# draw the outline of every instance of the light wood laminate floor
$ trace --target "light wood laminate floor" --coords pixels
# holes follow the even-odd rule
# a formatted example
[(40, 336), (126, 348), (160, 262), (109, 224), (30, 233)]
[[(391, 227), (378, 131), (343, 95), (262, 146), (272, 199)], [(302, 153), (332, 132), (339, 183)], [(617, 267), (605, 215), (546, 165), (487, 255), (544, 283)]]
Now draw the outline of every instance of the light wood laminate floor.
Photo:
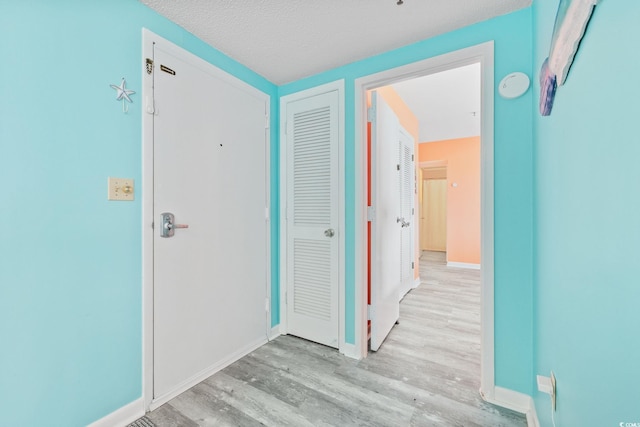
[(424, 252), (420, 263), (422, 284), (405, 296), (401, 304), (400, 320), (379, 350), (360, 361), (345, 358), (333, 349), (290, 336), (281, 336), (204, 381), (146, 416), (158, 427), (231, 426), (490, 426), (526, 426), (525, 416), (483, 402), (478, 393), (480, 370), (480, 271), (446, 267), (443, 253)]

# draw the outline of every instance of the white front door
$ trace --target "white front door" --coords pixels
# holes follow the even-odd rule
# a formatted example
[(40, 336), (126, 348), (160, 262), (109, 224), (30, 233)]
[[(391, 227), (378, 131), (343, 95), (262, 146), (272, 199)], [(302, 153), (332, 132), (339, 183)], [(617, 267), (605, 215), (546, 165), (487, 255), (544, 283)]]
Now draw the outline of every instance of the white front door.
[(391, 108), (374, 90), (371, 97), (370, 119), (371, 123), (371, 186), (372, 206), (374, 210), (371, 239), (371, 305), (370, 309), (371, 325), (371, 350), (377, 351), (399, 317), (399, 294), (401, 286), (401, 218), (399, 146), (400, 132), (399, 120)]
[(286, 118), (286, 131), (282, 147), (286, 152), (286, 192), (281, 196), (286, 197), (286, 255), (286, 289), (286, 305), (287, 333), (333, 347), (339, 347), (339, 241), (342, 231), (339, 227), (339, 97), (338, 90), (293, 100), (285, 103), (283, 113)]
[(400, 165), (399, 184), (400, 200), (401, 232), (401, 286), (399, 294), (399, 300), (414, 286), (414, 270), (415, 254), (414, 249), (415, 233), (414, 196), (416, 187), (414, 154), (415, 148), (413, 137), (405, 130), (401, 129), (399, 136), (398, 148), (398, 164)]
[[(144, 78), (153, 79), (153, 104), (155, 110), (153, 122), (153, 219), (154, 223), (153, 258), (153, 398), (158, 401), (177, 394), (266, 342), (267, 338), (267, 223), (265, 217), (268, 184), (265, 118), (269, 100), (268, 96), (166, 41), (155, 41), (153, 51), (154, 72)], [(174, 228), (174, 237), (162, 237), (163, 222), (161, 216), (165, 211), (175, 215), (174, 225), (183, 224), (189, 228)]]

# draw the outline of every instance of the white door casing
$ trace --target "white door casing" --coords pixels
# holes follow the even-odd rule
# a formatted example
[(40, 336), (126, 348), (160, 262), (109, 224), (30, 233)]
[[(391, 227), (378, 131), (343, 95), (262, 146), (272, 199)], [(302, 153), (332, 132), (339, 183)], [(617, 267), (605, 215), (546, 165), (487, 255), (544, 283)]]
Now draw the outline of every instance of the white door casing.
[[(153, 72), (145, 75), (145, 173), (144, 178), (145, 204), (145, 400), (148, 407), (156, 407), (267, 341), (268, 315), (268, 219), (264, 216), (268, 203), (268, 131), (265, 127), (269, 106), (268, 96), (150, 32), (144, 32), (145, 56), (153, 60)], [(168, 238), (160, 237), (161, 223), (160, 215), (164, 212), (173, 212), (176, 223), (187, 224), (189, 228), (175, 230), (175, 236)], [(263, 185), (255, 185), (255, 175), (263, 177)]]
[(481, 393), (485, 400), (505, 406), (509, 406), (504, 400), (504, 396), (497, 396), (497, 392), (504, 390), (495, 386), (494, 353), (494, 192), (493, 182), (494, 106), (494, 41), (489, 41), (484, 43), (440, 55), (359, 78), (355, 82), (355, 183), (356, 191), (355, 198), (356, 208), (355, 231), (355, 285), (356, 289), (355, 306), (355, 318), (356, 342), (354, 352), (357, 357), (365, 357), (367, 353), (367, 217), (367, 130), (366, 121), (367, 91), (399, 81), (436, 73), (475, 63), (481, 63), (482, 110), (481, 119), (481, 209), (482, 213), (481, 226), (482, 277), (481, 282)]
[(284, 190), (281, 194), (284, 201), (284, 248), (282, 255), (285, 259), (283, 284), (285, 296), (282, 323), (286, 322), (285, 332), (336, 348), (341, 347), (341, 309), (344, 305), (342, 292), (341, 247), (344, 240), (340, 197), (342, 181), (340, 136), (341, 94), (339, 90), (330, 90), (318, 93), (308, 93), (283, 99), (281, 115), (284, 120), (284, 134), (280, 144), (284, 157)]
[(374, 213), (371, 230), (371, 306), (370, 310), (371, 326), (371, 350), (377, 351), (399, 318), (399, 295), (401, 287), (402, 268), (401, 270), (402, 232), (400, 186), (401, 182), (400, 159), (400, 125), (397, 117), (391, 108), (374, 90), (371, 94), (371, 104), (369, 116), (371, 123), (371, 189), (372, 205)]

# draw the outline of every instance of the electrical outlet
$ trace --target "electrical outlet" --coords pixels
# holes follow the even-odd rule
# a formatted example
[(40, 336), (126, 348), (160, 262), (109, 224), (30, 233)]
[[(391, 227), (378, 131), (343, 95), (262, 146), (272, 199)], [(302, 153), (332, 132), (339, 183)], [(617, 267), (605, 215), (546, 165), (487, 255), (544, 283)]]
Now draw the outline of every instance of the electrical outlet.
[(556, 388), (556, 381), (555, 374), (551, 370), (550, 377), (551, 390), (550, 392), (552, 408), (553, 411), (557, 410), (556, 409), (556, 395), (557, 397)]
[(134, 179), (108, 177), (108, 200), (133, 201), (134, 199)]

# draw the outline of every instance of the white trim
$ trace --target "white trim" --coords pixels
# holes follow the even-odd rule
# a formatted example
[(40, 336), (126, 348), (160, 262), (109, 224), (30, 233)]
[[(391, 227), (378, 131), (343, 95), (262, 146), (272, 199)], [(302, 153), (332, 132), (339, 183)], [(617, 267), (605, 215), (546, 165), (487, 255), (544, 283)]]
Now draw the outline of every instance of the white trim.
[(338, 208), (339, 216), (338, 249), (339, 253), (338, 258), (339, 262), (338, 269), (339, 273), (338, 293), (339, 297), (338, 308), (339, 313), (338, 326), (338, 346), (339, 352), (345, 354), (351, 351), (345, 341), (345, 83), (342, 79), (287, 95), (280, 98), (280, 246), (280, 323), (279, 333), (287, 335), (287, 302), (286, 298), (287, 282), (287, 238), (286, 193), (287, 173), (286, 166), (287, 162), (286, 137), (286, 107), (289, 102), (334, 91), (338, 91), (338, 118), (339, 122), (338, 141), (339, 146), (338, 175)]
[(344, 356), (355, 359), (361, 359), (360, 355), (357, 348), (355, 344), (344, 343), (341, 348), (340, 351)]
[[(153, 227), (153, 114), (147, 113), (148, 110), (153, 111), (153, 81), (148, 76), (143, 65), (142, 70), (142, 95), (144, 104), (141, 109), (142, 119), (142, 214), (142, 273), (143, 291), (142, 299), (143, 339), (143, 389), (144, 409), (148, 409), (153, 399)], [(154, 52), (153, 43), (156, 35), (143, 27), (142, 36), (143, 64), (146, 57), (153, 59)]]
[(412, 288), (414, 289), (421, 285), (421, 278), (419, 275), (418, 277), (414, 279), (414, 283)]
[[(153, 179), (154, 175), (153, 120), (155, 107), (153, 103), (153, 80), (146, 72), (146, 68), (142, 66), (142, 85), (143, 105), (141, 110), (142, 118), (142, 226), (142, 282), (143, 354), (142, 359), (143, 385), (142, 383), (144, 409), (157, 408), (159, 399), (153, 399), (153, 258)], [(248, 351), (241, 350), (234, 355), (242, 354), (238, 359), (268, 341), (271, 323), (271, 256), (270, 179), (271, 174), (270, 165), (270, 110), (271, 96), (232, 75), (177, 45), (144, 28), (142, 28), (142, 60), (144, 65), (146, 58), (154, 58), (154, 44), (160, 44), (163, 49), (181, 57), (194, 65), (205, 64), (211, 74), (235, 87), (253, 92), (265, 101), (265, 114), (268, 127), (265, 127), (265, 204), (266, 214), (265, 219), (266, 243), (266, 297), (269, 301), (269, 308), (266, 312), (264, 337), (258, 341), (262, 344), (255, 346), (254, 342), (247, 347), (252, 349)], [(206, 370), (208, 376), (236, 360), (232, 354), (231, 356), (213, 367)], [(196, 384), (207, 376), (191, 384)], [(172, 392), (173, 397), (180, 392)]]
[(427, 161), (419, 162), (418, 165), (421, 168), (443, 167), (449, 166), (448, 165), (448, 160), (433, 160), (431, 161)]
[(481, 309), (481, 389), (493, 391), (495, 383), (494, 374), (494, 306), (493, 302), (494, 284), (494, 232), (493, 228), (494, 214), (493, 156), (494, 130), (494, 41), (484, 43), (367, 76), (355, 80), (355, 135), (356, 213), (355, 224), (356, 230), (355, 309), (356, 345), (359, 355), (366, 356), (367, 352), (367, 292), (366, 277), (367, 261), (366, 257), (367, 239), (366, 195), (367, 189), (366, 160), (366, 92), (371, 89), (404, 80), (436, 73), (474, 63), (481, 63), (481, 91), (482, 95), (481, 136), (481, 210), (482, 214), (481, 227), (482, 272)]
[(512, 390), (497, 386), (495, 386), (491, 397), (487, 396), (481, 389), (480, 394), (483, 399), (489, 403), (509, 409), (524, 414), (527, 419), (527, 425), (530, 427), (539, 427), (539, 423), (534, 402), (531, 396)]
[(282, 335), (280, 332), (280, 325), (276, 325), (270, 329), (268, 340), (271, 341)]
[(94, 422), (88, 425), (88, 427), (124, 427), (145, 415), (144, 399), (141, 397)]
[(270, 137), (271, 133), (271, 96), (267, 95), (265, 102), (265, 183), (264, 189), (265, 193), (265, 247), (266, 262), (265, 269), (266, 293), (265, 295), (267, 300), (266, 319), (265, 328), (266, 326), (266, 336), (268, 342), (271, 338), (273, 331), (271, 317), (273, 302), (271, 296), (272, 281), (271, 280), (272, 264), (271, 241), (271, 195), (270, 191), (271, 187), (271, 141)]
[(447, 261), (446, 267), (450, 267), (479, 270), (481, 269), (481, 265), (479, 264), (471, 263), (455, 262)]
[(526, 415), (527, 423), (528, 427), (540, 427), (540, 425), (535, 406), (533, 399), (532, 399), (531, 403), (531, 407), (530, 411), (525, 414)]
[(261, 339), (253, 342), (236, 352), (230, 355), (226, 358), (211, 366), (203, 370), (180, 384), (171, 391), (155, 399), (153, 399), (149, 407), (149, 410), (154, 410), (175, 397), (194, 386), (233, 363), (265, 344), (267, 343), (267, 338), (261, 338)]

